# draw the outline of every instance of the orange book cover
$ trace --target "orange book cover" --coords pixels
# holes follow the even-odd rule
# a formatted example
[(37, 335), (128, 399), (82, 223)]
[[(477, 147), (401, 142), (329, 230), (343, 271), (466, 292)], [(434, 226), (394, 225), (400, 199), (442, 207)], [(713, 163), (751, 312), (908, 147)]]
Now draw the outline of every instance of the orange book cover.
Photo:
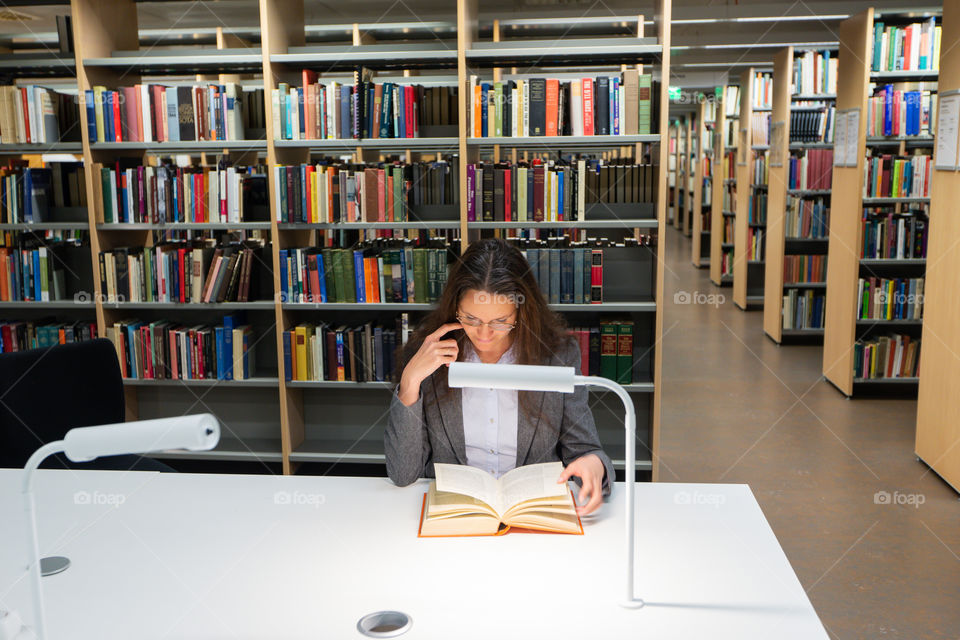
[[(490, 534), (435, 535), (425, 535), (421, 533), (426, 510), (427, 493), (424, 493), (422, 500), (420, 517), (418, 527), (417, 537), (424, 538), (451, 537), (481, 537), (502, 536), (509, 532), (520, 533), (552, 534), (555, 535), (584, 535), (581, 519), (578, 514), (577, 519), (579, 529), (579, 533), (571, 534), (549, 530), (544, 530), (525, 527), (513, 527), (509, 525), (505, 525), (501, 523), (501, 527), (496, 533)], [(571, 489), (571, 496), (573, 499), (573, 492)]]
[(481, 86), (478, 84), (474, 86), (473, 107), (473, 136), (477, 138), (482, 137), (482, 119), (481, 115), (482, 111), (481, 105), (482, 95)]
[(303, 98), (305, 102), (304, 107), (304, 125), (305, 138), (310, 139), (316, 138), (315, 131), (314, 110), (315, 98), (312, 85), (317, 82), (318, 74), (314, 71), (304, 69), (302, 72)]
[(547, 78), (546, 83), (545, 112), (546, 118), (545, 122), (546, 136), (558, 136), (559, 80), (555, 78)]

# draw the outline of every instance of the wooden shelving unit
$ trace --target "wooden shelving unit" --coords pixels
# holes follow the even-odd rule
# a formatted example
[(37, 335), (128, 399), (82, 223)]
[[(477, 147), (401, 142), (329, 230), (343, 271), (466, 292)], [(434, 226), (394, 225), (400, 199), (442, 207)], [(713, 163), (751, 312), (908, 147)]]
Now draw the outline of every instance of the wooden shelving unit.
[(763, 304), (762, 272), (762, 262), (748, 261), (747, 243), (750, 224), (748, 220), (750, 203), (753, 192), (752, 178), (753, 164), (757, 149), (753, 146), (751, 122), (754, 110), (752, 99), (755, 70), (750, 66), (740, 76), (740, 109), (739, 138), (737, 145), (736, 183), (739, 187), (736, 202), (734, 263), (733, 274), (733, 301), (740, 309), (746, 310), (750, 307), (756, 308)]
[(705, 188), (712, 189), (713, 181), (710, 175), (710, 187), (705, 186), (705, 176), (704, 165), (707, 158), (713, 160), (712, 143), (709, 150), (704, 144), (712, 132), (707, 126), (708, 104), (706, 100), (702, 100), (699, 106), (695, 129), (697, 151), (694, 161), (695, 166), (692, 204), (691, 261), (695, 267), (700, 268), (709, 266), (710, 254), (710, 242), (711, 226), (704, 224), (704, 215), (706, 211), (704, 205)]
[(671, 119), (668, 134), (668, 223), (676, 228), (679, 217), (677, 210), (678, 156), (677, 158), (678, 142), (678, 133), (679, 127), (676, 120)]
[(710, 256), (709, 265), (711, 282), (719, 287), (726, 284), (723, 280), (722, 275), (724, 224), (724, 191), (726, 187), (726, 175), (723, 170), (724, 164), (724, 159), (727, 149), (725, 144), (726, 136), (726, 89), (717, 105), (713, 135), (713, 175), (711, 183), (710, 230)]
[[(598, 324), (609, 313), (635, 320), (644, 374), (625, 387), (634, 399), (638, 422), (638, 470), (657, 480), (659, 449), (664, 232), (667, 223), (668, 129), (668, 82), (661, 87), (655, 135), (472, 139), (467, 132), (469, 75), (520, 67), (543, 76), (558, 68), (654, 66), (661, 78), (669, 79), (671, 0), (655, 2), (656, 37), (643, 37), (644, 16), (635, 16), (636, 34), (585, 39), (552, 38), (548, 44), (519, 37), (504, 40), (494, 19), (493, 41), (480, 41), (478, 0), (458, 0), (456, 7), (456, 49), (430, 41), (379, 44), (355, 23), (350, 44), (307, 46), (304, 0), (260, 0), (260, 46), (250, 46), (218, 28), (217, 46), (140, 51), (137, 1), (71, 0), (75, 55), (71, 61), (55, 55), (57, 68), (75, 76), (80, 94), (96, 85), (131, 85), (156, 76), (211, 80), (263, 75), (266, 130), (262, 139), (173, 143), (90, 143), (85, 109), (81, 109), (82, 143), (64, 143), (47, 150), (80, 153), (87, 167), (123, 156), (142, 156), (145, 161), (171, 152), (199, 157), (228, 152), (236, 163), (251, 163), (264, 156), (270, 177), (275, 166), (307, 162), (312, 152), (352, 156), (355, 161), (377, 161), (385, 154), (430, 159), (441, 153), (456, 155), (464, 177), (466, 164), (492, 155), (574, 150), (600, 153), (607, 159), (649, 156), (658, 168), (655, 204), (640, 204), (628, 215), (562, 223), (467, 222), (466, 181), (461, 179), (458, 217), (435, 222), (326, 224), (278, 223), (274, 181), (268, 178), (271, 213), (269, 222), (141, 224), (106, 223), (94, 203), (74, 222), (4, 225), (4, 230), (31, 233), (45, 229), (89, 231), (90, 266), (97, 274), (99, 252), (123, 246), (152, 246), (157, 231), (245, 231), (270, 241), (272, 291), (250, 303), (178, 304), (105, 302), (98, 277), (90, 277), (91, 296), (82, 300), (0, 303), (0, 308), (30, 316), (59, 311), (95, 318), (100, 336), (117, 321), (134, 318), (214, 324), (227, 314), (244, 309), (257, 329), (257, 376), (248, 380), (124, 380), (127, 419), (203, 411), (215, 412), (225, 427), (220, 445), (212, 452), (157, 454), (161, 457), (272, 463), (291, 475), (303, 462), (383, 463), (382, 435), (390, 400), (390, 383), (286, 382), (283, 373), (283, 332), (304, 321), (349, 322), (430, 311), (430, 304), (313, 304), (281, 302), (280, 249), (318, 245), (329, 232), (392, 229), (402, 233), (428, 229), (458, 229), (462, 248), (488, 234), (505, 235), (516, 228), (611, 230), (626, 237), (655, 236), (653, 245), (615, 251), (637, 251), (628, 263), (631, 275), (646, 273), (639, 285), (624, 277), (625, 293), (602, 304), (550, 305), (567, 315), (570, 326)], [(270, 92), (283, 81), (298, 87), (304, 67), (331, 74), (360, 67), (410, 74), (429, 69), (444, 69), (459, 89), (459, 135), (440, 138), (277, 141), (273, 126)], [(605, 448), (621, 469), (624, 465), (622, 411), (599, 401), (595, 414)], [(88, 202), (97, 203), (97, 177), (85, 171)], [(3, 145), (0, 154), (19, 155), (33, 151), (28, 145)], [(30, 62), (38, 73), (52, 63), (47, 60)]]
[(683, 232), (686, 218), (687, 196), (686, 192), (687, 186), (687, 157), (688, 139), (687, 134), (688, 130), (685, 114), (678, 117), (676, 144), (676, 177), (674, 189), (674, 201), (675, 214), (673, 224), (676, 229)]
[(782, 122), (782, 147), (779, 151), (780, 163), (775, 162), (776, 149), (771, 150), (765, 238), (765, 250), (764, 297), (763, 308), (765, 333), (776, 343), (782, 343), (785, 337), (796, 338), (822, 337), (823, 329), (783, 329), (784, 295), (788, 287), (800, 289), (825, 289), (825, 283), (809, 283), (785, 285), (784, 268), (784, 257), (791, 254), (824, 254), (828, 243), (825, 239), (801, 240), (785, 237), (785, 217), (788, 195), (795, 197), (826, 197), (831, 191), (801, 191), (789, 189), (789, 163), (791, 150), (831, 147), (833, 143), (790, 143), (792, 105), (793, 100), (833, 100), (832, 96), (798, 95), (792, 94), (792, 80), (794, 72), (794, 47), (788, 47), (776, 54), (773, 71), (773, 100), (771, 118), (771, 128)]
[(682, 231), (686, 237), (691, 237), (694, 211), (694, 197), (696, 165), (696, 160), (699, 145), (696, 135), (697, 128), (696, 117), (695, 113), (688, 113), (685, 118), (684, 181), (683, 189), (684, 201), (684, 208), (682, 226)]
[[(859, 252), (862, 243), (861, 218), (865, 206), (898, 205), (930, 201), (930, 198), (865, 198), (863, 188), (866, 170), (865, 157), (873, 145), (882, 146), (885, 152), (905, 153), (909, 143), (907, 138), (867, 140), (867, 108), (872, 82), (891, 82), (921, 80), (937, 81), (938, 71), (871, 72), (873, 34), (875, 18), (874, 8), (870, 8), (843, 21), (839, 28), (839, 63), (836, 106), (838, 113), (856, 108), (860, 112), (857, 140), (857, 160), (855, 166), (833, 166), (827, 278), (827, 296), (830, 303), (826, 304), (823, 358), (823, 375), (847, 397), (861, 391), (911, 393), (916, 391), (918, 378), (890, 378), (870, 379), (854, 378), (854, 346), (857, 340), (873, 332), (894, 328), (887, 323), (862, 323), (857, 320), (858, 278), (875, 275), (885, 277), (924, 276), (925, 260), (863, 260)], [(895, 327), (911, 335), (920, 336), (920, 325), (906, 322)], [(884, 15), (884, 23), (913, 22), (914, 18)], [(920, 137), (909, 141), (912, 148), (932, 145), (930, 140)], [(942, 231), (932, 227), (931, 240)], [(927, 289), (924, 296), (927, 301), (934, 297)], [(921, 359), (924, 368), (929, 354), (925, 353)]]
[[(960, 199), (960, 172), (936, 170), (932, 171), (930, 209), (931, 233), (928, 243), (922, 342), (929, 346), (924, 349), (919, 375), (915, 451), (917, 456), (960, 493), (960, 424), (956, 419), (960, 404), (960, 363), (955, 354), (960, 352), (960, 334), (957, 330), (958, 302), (956, 291), (957, 272), (960, 267), (960, 249), (955, 241), (960, 235), (960, 219), (955, 213), (956, 204)], [(938, 88), (941, 92), (960, 90), (960, 49), (949, 46), (941, 48)], [(960, 32), (960, 0), (943, 0), (942, 34), (945, 42), (953, 42)]]

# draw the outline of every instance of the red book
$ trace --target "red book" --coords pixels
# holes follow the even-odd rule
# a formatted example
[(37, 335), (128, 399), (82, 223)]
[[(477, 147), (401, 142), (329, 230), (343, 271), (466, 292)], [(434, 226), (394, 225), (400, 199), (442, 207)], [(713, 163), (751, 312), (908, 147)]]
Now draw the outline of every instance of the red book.
[(559, 100), (559, 80), (555, 78), (547, 78), (546, 83), (545, 110), (546, 119), (545, 122), (545, 136), (558, 136)]
[(386, 204), (387, 220), (391, 222), (395, 221), (394, 185), (394, 175), (386, 175)]
[(315, 166), (311, 165), (307, 165), (305, 172), (305, 185), (307, 209), (307, 222), (315, 222), (314, 216), (318, 213), (314, 209), (314, 205), (313, 182), (312, 178), (315, 171)]
[(303, 95), (305, 103), (304, 108), (304, 125), (305, 137), (309, 139), (316, 138), (315, 131), (316, 124), (314, 120), (314, 114), (316, 98), (313, 92), (313, 85), (317, 82), (318, 74), (314, 71), (303, 69), (302, 74)]
[(383, 222), (387, 221), (386, 218), (386, 178), (384, 169), (377, 169), (377, 208), (378, 214), (377, 219), (379, 222)]
[(543, 164), (537, 163), (534, 167), (534, 222), (540, 222), (544, 221), (544, 194), (545, 168)]
[(593, 249), (591, 257), (591, 303), (599, 304), (603, 302), (602, 297), (603, 266), (602, 249)]
[(582, 83), (583, 135), (594, 135), (594, 82), (592, 78), (583, 78)]
[(406, 126), (406, 137), (411, 138), (416, 137), (415, 92), (415, 88), (409, 85), (406, 89), (407, 98), (406, 105), (406, 118), (405, 122)]
[(31, 143), (32, 141), (30, 133), (31, 132), (28, 103), (26, 88), (20, 88), (20, 95), (22, 103), (22, 107), (24, 120), (24, 125), (26, 138), (26, 142)]
[(307, 257), (309, 280), (310, 293), (309, 302), (321, 302), (321, 291), (319, 279), (319, 275), (317, 258), (317, 254), (311, 254)]
[(509, 167), (504, 171), (504, 221), (514, 221), (513, 214), (511, 209), (512, 193), (512, 186), (511, 171)]
[(127, 132), (129, 141), (142, 141), (142, 137), (139, 137), (139, 133), (137, 125), (139, 112), (137, 109), (137, 91), (135, 87), (122, 87), (123, 103), (123, 119)]

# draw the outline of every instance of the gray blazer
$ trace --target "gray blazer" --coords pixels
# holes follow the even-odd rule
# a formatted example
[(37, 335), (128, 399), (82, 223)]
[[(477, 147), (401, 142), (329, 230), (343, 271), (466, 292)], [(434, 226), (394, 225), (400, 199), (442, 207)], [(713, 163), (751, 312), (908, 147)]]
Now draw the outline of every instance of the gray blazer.
[[(384, 440), (387, 473), (398, 486), (406, 486), (421, 477), (435, 477), (433, 463), (467, 464), (463, 421), (461, 388), (451, 388), (447, 399), (440, 399), (434, 374), (421, 382), (419, 399), (409, 407), (402, 403), (394, 389)], [(602, 449), (592, 413), (588, 405), (588, 392), (585, 386), (575, 386), (575, 393), (545, 392), (531, 392), (534, 407), (539, 407), (532, 421), (526, 418), (522, 407), (518, 409), (517, 466), (559, 460), (566, 466), (578, 457), (590, 453), (598, 455), (603, 462), (606, 472), (603, 482), (603, 495), (608, 497), (615, 474), (611, 461)], [(551, 358), (550, 365), (575, 367), (576, 373), (580, 374), (580, 348), (572, 338), (562, 351)]]

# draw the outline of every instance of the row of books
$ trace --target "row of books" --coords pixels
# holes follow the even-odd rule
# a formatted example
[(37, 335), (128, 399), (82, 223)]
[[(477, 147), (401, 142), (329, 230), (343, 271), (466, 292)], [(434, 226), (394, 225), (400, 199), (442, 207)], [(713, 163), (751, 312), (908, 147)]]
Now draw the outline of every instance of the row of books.
[(352, 249), (328, 247), (289, 248), (280, 250), (280, 293), (282, 302), (347, 303), (432, 303), (439, 299), (448, 276), (448, 249), (433, 247), (414, 247), (408, 242), (401, 246), (393, 242), (386, 246), (380, 243)]
[(60, 323), (52, 320), (32, 321), (15, 320), (13, 321), (0, 321), (0, 353), (9, 353), (93, 339), (97, 337), (97, 327), (95, 322), (77, 321), (70, 323)]
[(825, 106), (820, 110), (792, 110), (790, 114), (790, 142), (811, 143), (823, 142), (831, 144), (834, 140), (834, 130), (836, 111), (835, 106)]
[(165, 242), (149, 247), (122, 247), (100, 252), (98, 259), (101, 290), (107, 302), (149, 302), (178, 303), (245, 302), (258, 299), (258, 271), (271, 264), (269, 253), (262, 241), (251, 240), (226, 243), (214, 247), (211, 240), (196, 240), (189, 242)]
[(825, 282), (827, 263), (827, 255), (784, 255), (784, 284), (814, 283)]
[(789, 159), (788, 172), (788, 188), (804, 190), (827, 190), (832, 188), (832, 181), (833, 149), (808, 149), (799, 154), (792, 154)]
[(724, 221), (723, 219), (724, 226), (723, 230), (722, 243), (732, 244), (735, 240), (735, 218), (731, 216), (724, 216)]
[(751, 179), (751, 185), (766, 186), (769, 184), (769, 154), (765, 151), (761, 151), (756, 154), (753, 161)]
[(480, 81), (475, 75), (470, 77), (471, 104), (470, 129), (472, 137), (499, 137), (611, 135), (654, 134), (658, 103), (659, 82), (653, 81), (651, 74), (642, 74), (635, 70), (616, 75), (566, 80), (555, 78), (536, 78), (489, 82)]
[(924, 295), (924, 278), (897, 278), (891, 279), (871, 277), (858, 279), (858, 301), (857, 318), (867, 320), (901, 320), (906, 319), (917, 320), (922, 319)]
[(786, 202), (784, 228), (785, 237), (789, 239), (822, 239), (828, 237), (829, 229), (829, 218), (830, 210), (821, 196), (814, 199), (797, 197), (788, 195)]
[(894, 334), (886, 336), (857, 340), (854, 346), (854, 379), (904, 378), (919, 376), (919, 367), (921, 340), (917, 338), (902, 334)]
[(50, 144), (58, 142), (80, 142), (79, 112), (76, 97), (36, 85), (18, 86), (5, 85), (0, 87), (0, 144)]
[(0, 223), (46, 222), (53, 218), (51, 209), (60, 209), (66, 207), (87, 207), (87, 195), (83, 162), (51, 162), (44, 168), (29, 167), (25, 160), (10, 160), (8, 166), (0, 168)]
[(609, 320), (601, 322), (599, 327), (575, 327), (569, 331), (575, 336), (580, 347), (580, 367), (581, 375), (600, 376), (624, 384), (630, 384), (634, 382), (645, 382), (641, 372), (635, 368), (634, 348), (635, 324), (632, 320)]
[(0, 247), (0, 301), (49, 301), (66, 299), (67, 293), (63, 260), (57, 260), (54, 256), (54, 249), (43, 244), (35, 247), (18, 248), (9, 246)]
[(864, 176), (864, 197), (929, 197), (929, 190), (932, 165), (932, 155), (918, 155), (907, 157), (897, 157), (887, 154), (880, 156), (867, 158)]
[(532, 274), (548, 303), (553, 304), (598, 304), (603, 302), (603, 249), (575, 245), (563, 248), (527, 248), (520, 250), (529, 264)]
[(874, 21), (871, 71), (928, 70), (939, 70), (941, 38), (941, 26), (936, 24), (936, 18), (930, 17), (927, 21), (914, 23), (904, 26), (887, 26), (881, 21)]
[(752, 85), (752, 90), (751, 103), (753, 108), (770, 109), (772, 105), (773, 79), (772, 74), (765, 72), (755, 72)]
[(747, 243), (747, 261), (761, 261), (765, 258), (763, 249), (764, 245), (765, 230), (761, 228), (748, 228)]
[(769, 131), (770, 127), (770, 112), (753, 112), (751, 115), (750, 132), (752, 145), (768, 145), (770, 141)]
[(728, 85), (723, 88), (725, 89), (722, 97), (724, 113), (728, 123), (731, 118), (735, 118), (739, 117), (740, 107), (739, 103), (740, 97), (740, 87), (737, 85)]
[(85, 104), (90, 142), (174, 142), (212, 140), (241, 140), (246, 138), (248, 128), (252, 131), (251, 121), (258, 120), (258, 115), (247, 116), (262, 110), (263, 89), (247, 91), (237, 83), (227, 82), (200, 86), (168, 86), (157, 84), (140, 84), (109, 90), (101, 85), (85, 91)]
[(325, 83), (318, 81), (318, 73), (308, 70), (302, 70), (302, 85), (298, 87), (282, 82), (271, 93), (274, 136), (279, 140), (378, 138), (417, 138), (424, 135), (420, 128), (444, 125), (454, 128), (457, 124), (457, 86), (424, 87), (418, 84), (400, 84), (393, 82), (374, 82), (367, 78), (353, 85), (332, 81)]
[(865, 209), (861, 218), (861, 241), (860, 257), (871, 259), (904, 259), (925, 258), (928, 238), (927, 222), (921, 215), (896, 213), (877, 209)]
[(133, 379), (242, 380), (253, 378), (256, 367), (255, 354), (255, 334), (252, 326), (245, 323), (243, 314), (226, 315), (221, 326), (202, 325), (187, 326), (165, 320), (145, 322), (136, 319), (119, 321), (105, 328), (106, 337), (112, 341), (117, 352), (123, 378)]
[(838, 60), (837, 54), (828, 50), (818, 51), (809, 50), (802, 53), (796, 52), (794, 56), (793, 81), (793, 93), (806, 95), (823, 94), (837, 94)]
[(397, 350), (405, 343), (409, 333), (409, 319), (407, 313), (398, 314), (395, 327), (390, 328), (370, 322), (357, 326), (303, 323), (282, 332), (285, 381), (339, 381), (362, 382), (389, 381), (393, 376), (396, 363)]
[(935, 118), (937, 103), (937, 92), (929, 90), (905, 91), (896, 88), (891, 84), (887, 84), (868, 99), (867, 112), (867, 136), (934, 136), (936, 131)]
[(782, 329), (790, 330), (823, 329), (825, 325), (825, 295), (821, 292), (808, 289), (804, 290), (794, 288), (788, 290), (783, 297), (782, 318)]
[(422, 205), (456, 204), (458, 200), (458, 162), (437, 161), (433, 162), (358, 164), (323, 164), (280, 165), (274, 168), (273, 176), (277, 186), (274, 195), (277, 221), (287, 223), (393, 222), (410, 222), (412, 208)]
[(216, 167), (184, 166), (163, 162), (156, 166), (143, 165), (140, 158), (116, 159), (112, 167), (95, 162), (94, 167), (98, 175), (97, 192), (104, 222), (109, 223), (160, 223), (175, 222), (196, 223), (265, 220), (267, 192), (263, 167), (235, 167), (222, 160)]
[(732, 275), (733, 271), (734, 253), (733, 249), (722, 250), (721, 261), (721, 277), (729, 275)]
[(767, 217), (768, 191), (764, 189), (753, 190), (750, 196), (748, 203), (747, 220), (749, 224), (754, 224), (765, 225)]
[(730, 184), (728, 185), (724, 185), (723, 194), (722, 210), (725, 211), (731, 212), (735, 211), (735, 184)]
[(570, 164), (534, 162), (531, 166), (526, 163), (467, 164), (467, 221), (545, 221), (586, 220), (587, 205), (597, 203), (634, 203), (653, 202), (656, 191), (656, 171), (654, 165), (618, 164), (600, 164), (579, 159)]

